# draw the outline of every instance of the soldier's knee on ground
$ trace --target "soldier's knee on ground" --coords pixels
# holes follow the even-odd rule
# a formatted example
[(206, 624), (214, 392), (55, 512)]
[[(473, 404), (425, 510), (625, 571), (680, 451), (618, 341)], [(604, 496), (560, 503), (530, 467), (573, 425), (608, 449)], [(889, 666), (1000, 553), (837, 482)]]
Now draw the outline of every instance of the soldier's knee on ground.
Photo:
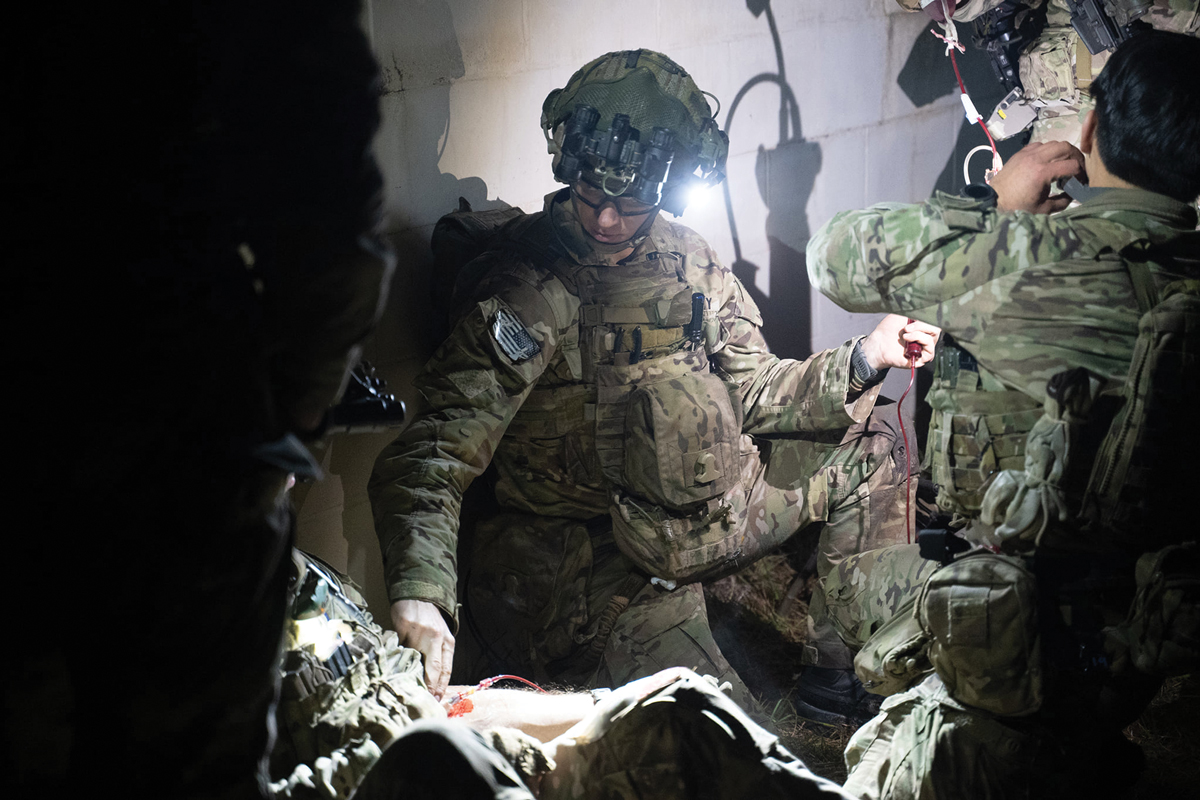
[(938, 566), (937, 562), (922, 558), (917, 545), (896, 545), (853, 555), (840, 562), (825, 580), (821, 600), (828, 618), (842, 640), (854, 651), (861, 649), (868, 639), (893, 618), (900, 609), (917, 596), (926, 579)]
[(732, 699), (744, 708), (754, 708), (755, 702), (748, 689), (721, 652), (714, 639), (709, 624), (701, 584), (689, 584), (669, 592), (649, 584), (642, 589), (615, 623), (603, 656), (596, 681), (598, 685), (617, 686), (671, 667), (681, 666), (715, 678), (721, 683), (730, 682)]

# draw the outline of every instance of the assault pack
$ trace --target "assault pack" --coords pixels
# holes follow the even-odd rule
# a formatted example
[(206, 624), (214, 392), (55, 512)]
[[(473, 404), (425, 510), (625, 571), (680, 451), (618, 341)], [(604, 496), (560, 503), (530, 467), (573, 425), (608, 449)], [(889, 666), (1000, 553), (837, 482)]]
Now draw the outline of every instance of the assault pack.
[[(1122, 392), (1123, 405), (1111, 425), (1092, 469), (1082, 511), (1093, 529), (1110, 531), (1122, 542), (1144, 551), (1178, 541), (1191, 523), (1183, 513), (1200, 473), (1190, 461), (1200, 443), (1200, 434), (1191, 422), (1200, 379), (1200, 233), (1183, 237), (1175, 252), (1161, 254), (1140, 241), (1124, 249), (1141, 315), (1132, 364)], [(1150, 268), (1153, 259), (1164, 255), (1188, 267), (1190, 277), (1169, 283), (1158, 292)], [(1156, 541), (1146, 542), (1147, 534)]]

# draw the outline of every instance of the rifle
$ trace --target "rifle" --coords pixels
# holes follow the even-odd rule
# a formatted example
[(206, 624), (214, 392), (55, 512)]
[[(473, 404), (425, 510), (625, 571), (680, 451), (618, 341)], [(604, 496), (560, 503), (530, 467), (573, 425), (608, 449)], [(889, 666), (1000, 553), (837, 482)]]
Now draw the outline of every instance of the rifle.
[(1146, 23), (1138, 21), (1149, 11), (1152, 4), (1151, 0), (1068, 0), (1071, 16), (1072, 26), (1093, 55), (1112, 49), (1129, 38), (1141, 28), (1146, 27)]
[(327, 411), (321, 432), (347, 434), (383, 432), (403, 424), (406, 412), (404, 403), (387, 391), (386, 381), (377, 375), (373, 366), (364, 360), (351, 371), (349, 383), (341, 401)]

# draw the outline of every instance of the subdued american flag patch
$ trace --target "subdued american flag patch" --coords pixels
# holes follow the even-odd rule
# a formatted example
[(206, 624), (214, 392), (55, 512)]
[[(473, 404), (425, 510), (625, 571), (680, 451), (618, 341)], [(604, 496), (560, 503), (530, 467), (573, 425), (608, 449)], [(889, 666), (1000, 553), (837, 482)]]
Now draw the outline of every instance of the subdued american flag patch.
[(503, 351), (512, 361), (517, 362), (528, 360), (540, 352), (540, 346), (532, 338), (519, 320), (505, 309), (501, 309), (496, 312), (492, 327), (493, 336)]

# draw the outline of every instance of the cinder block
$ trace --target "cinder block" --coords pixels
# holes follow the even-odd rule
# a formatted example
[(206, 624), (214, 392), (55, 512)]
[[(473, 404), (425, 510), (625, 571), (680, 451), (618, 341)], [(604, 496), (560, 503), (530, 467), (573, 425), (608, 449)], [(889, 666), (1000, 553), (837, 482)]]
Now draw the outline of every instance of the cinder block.
[(867, 130), (863, 127), (822, 138), (817, 141), (822, 151), (822, 166), (815, 185), (813, 198), (808, 207), (810, 212), (810, 222), (813, 232), (838, 212), (862, 207), (865, 203)]
[(812, 294), (812, 345), (814, 352), (839, 346), (844, 342), (853, 337), (870, 333), (884, 315), (877, 314), (861, 314), (845, 311), (815, 290)]
[(373, 50), (380, 65), (385, 93), (417, 89), (440, 84), (444, 85), (465, 75), (463, 56), (450, 6), (440, 0), (428, 2), (414, 2), (410, 0), (373, 0), (370, 12)]
[(784, 55), (788, 79), (799, 100), (804, 135), (811, 138), (824, 136), (830, 133), (871, 124), (880, 119), (884, 84), (895, 78), (887, 72), (887, 22), (880, 17), (851, 22), (839, 21), (801, 28), (784, 35)]
[[(960, 104), (956, 102), (939, 102), (913, 116), (914, 132), (912, 143), (912, 201), (923, 200), (931, 195), (933, 188), (955, 148), (958, 135), (964, 118)], [(979, 154), (972, 161), (974, 176), (982, 176), (983, 172), (990, 164), (990, 155)], [(956, 173), (961, 173), (962, 163), (956, 158), (952, 166)], [(980, 130), (979, 135), (981, 143), (986, 141), (985, 135)]]
[[(757, 39), (768, 34), (768, 25), (764, 13), (757, 16), (749, 9), (750, 4), (725, 0), (659, 0), (657, 4), (659, 49), (669, 54), (674, 50), (700, 43), (732, 42), (744, 39)], [(643, 9), (652, 9), (655, 4), (641, 3)]]
[[(768, 251), (767, 234), (768, 209), (763, 194), (766, 185), (760, 186), (756, 171), (758, 157), (757, 152), (738, 154), (730, 158), (727, 176), (734, 222), (743, 256), (750, 252), (764, 252)], [(725, 261), (730, 264), (735, 257), (731, 241), (730, 250), (721, 254)]]
[(383, 96), (380, 101), (381, 123), (373, 142), (372, 148), (383, 177), (383, 198), (385, 215), (390, 218), (396, 218), (404, 214), (413, 204), (408, 167), (409, 150), (406, 146), (404, 133), (406, 97), (403, 92)]
[(528, 68), (535, 70), (562, 69), (564, 82), (578, 68), (594, 58), (607, 52), (642, 47), (658, 49), (659, 33), (655, 11), (656, 3), (630, 0), (602, 3), (579, 0), (524, 0), (524, 16), (529, 46)]
[(467, 79), (513, 75), (527, 70), (530, 64), (531, 48), (537, 44), (529, 41), (527, 35), (524, 0), (455, 0), (448, 4), (451, 8), (458, 44), (461, 50)]
[(914, 139), (917, 128), (911, 116), (878, 124), (867, 130), (867, 166), (865, 203), (869, 205), (884, 201), (907, 202), (915, 200), (912, 188), (912, 174)]

